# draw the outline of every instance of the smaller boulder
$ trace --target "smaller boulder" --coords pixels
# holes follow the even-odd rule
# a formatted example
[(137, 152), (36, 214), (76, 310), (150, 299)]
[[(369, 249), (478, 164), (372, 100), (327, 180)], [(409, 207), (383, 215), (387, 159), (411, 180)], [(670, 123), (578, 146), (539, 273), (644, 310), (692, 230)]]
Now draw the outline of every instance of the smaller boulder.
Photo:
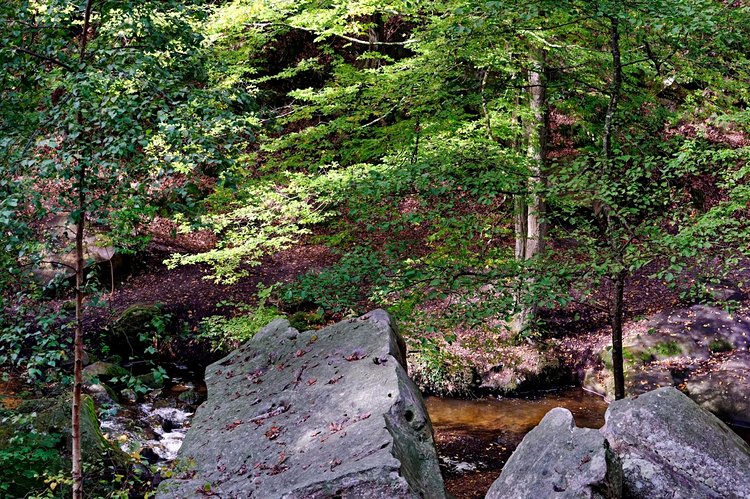
[(572, 414), (565, 408), (555, 408), (548, 412), (537, 427), (527, 434), (504, 467), (500, 476), (493, 484), (486, 496), (487, 499), (513, 498), (518, 499), (528, 498), (533, 499), (552, 497), (579, 498), (621, 498), (622, 480), (622, 469), (618, 458), (613, 454), (604, 438), (597, 430), (576, 428)]
[(126, 356), (131, 356), (135, 354), (143, 354), (149, 346), (153, 345), (152, 338), (159, 333), (158, 326), (167, 323), (167, 318), (158, 305), (135, 304), (126, 309), (115, 322), (111, 334), (107, 336), (106, 341), (112, 352)]
[(750, 351), (734, 352), (722, 361), (716, 368), (706, 372), (696, 373), (689, 378), (686, 385), (689, 396), (702, 407), (710, 411), (725, 420), (735, 424), (750, 426)]
[(190, 390), (183, 392), (178, 395), (178, 400), (186, 404), (191, 406), (195, 406), (199, 405), (202, 401), (204, 397), (197, 391), (193, 390)]
[(99, 382), (105, 382), (115, 378), (122, 378), (130, 374), (126, 369), (116, 364), (100, 361), (92, 364), (84, 368), (82, 372), (84, 382), (89, 385), (97, 384)]
[(715, 302), (720, 303), (733, 301), (738, 302), (744, 301), (747, 297), (742, 288), (736, 283), (725, 279), (722, 279), (715, 283), (710, 283), (706, 284), (705, 288), (709, 298)]
[(122, 390), (121, 389), (119, 397), (122, 403), (129, 404), (135, 404), (138, 400), (138, 394), (132, 388), (126, 388)]
[(636, 397), (612, 402), (605, 416), (606, 423), (601, 431), (621, 460), (624, 474), (623, 489), (625, 497), (656, 499), (690, 498), (695, 499), (748, 497), (750, 489), (750, 447), (715, 416), (702, 409), (681, 392), (671, 387), (664, 387)]

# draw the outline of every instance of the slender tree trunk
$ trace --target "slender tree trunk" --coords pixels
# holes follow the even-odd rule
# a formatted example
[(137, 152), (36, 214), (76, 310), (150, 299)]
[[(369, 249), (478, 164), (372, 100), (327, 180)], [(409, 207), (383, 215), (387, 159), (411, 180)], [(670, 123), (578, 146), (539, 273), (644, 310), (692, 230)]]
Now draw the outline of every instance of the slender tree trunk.
[[(74, 379), (72, 409), (72, 470), (73, 486), (72, 493), (73, 499), (83, 499), (83, 483), (80, 420), (81, 412), (83, 356), (83, 306), (85, 279), (84, 242), (86, 223), (86, 177), (87, 173), (85, 159), (81, 159), (78, 164), (79, 168), (77, 181), (75, 186), (78, 195), (77, 204), (76, 231), (76, 318), (74, 344)], [(79, 63), (84, 64), (88, 40), (93, 0), (87, 0), (84, 9), (84, 22), (81, 37)], [(83, 124), (83, 116), (79, 112), (78, 119), (79, 124)]]
[[(605, 207), (607, 215), (607, 231), (611, 250), (617, 266), (615, 273), (611, 278), (613, 285), (610, 297), (609, 317), (612, 337), (612, 357), (615, 392), (615, 400), (625, 398), (624, 366), (622, 346), (623, 304), (624, 285), (626, 274), (620, 242), (617, 237), (616, 223), (612, 218), (609, 208)], [(613, 66), (613, 78), (605, 121), (603, 140), (603, 150), (606, 161), (607, 171), (603, 173), (613, 179), (616, 174), (614, 160), (613, 138), (615, 129), (614, 122), (622, 89), (623, 77), (623, 71), (621, 59), (619, 21), (616, 17), (610, 15), (610, 49)]]
[[(527, 152), (531, 165), (530, 177), (528, 183), (529, 196), (517, 196), (515, 202), (515, 224), (516, 240), (515, 253), (516, 259), (522, 262), (538, 256), (544, 252), (547, 229), (545, 218), (546, 206), (542, 192), (547, 182), (545, 169), (549, 118), (546, 92), (545, 65), (545, 54), (540, 52), (536, 60), (532, 61), (532, 67), (529, 73), (529, 99), (532, 117), (525, 127), (525, 133), (527, 141)], [(527, 330), (538, 308), (532, 304), (524, 304), (522, 295), (524, 286), (520, 284), (516, 298), (519, 308), (512, 324), (513, 333), (519, 334)], [(531, 284), (527, 278), (525, 285)]]
[(613, 281), (613, 287), (609, 313), (612, 336), (612, 357), (614, 381), (614, 392), (616, 400), (624, 398), (625, 394), (623, 360), (623, 303), (625, 272), (618, 272)]
[(546, 98), (546, 83), (544, 75), (545, 69), (544, 54), (541, 54), (538, 61), (534, 61), (534, 68), (531, 72), (529, 79), (531, 100), (530, 100), (533, 117), (527, 131), (528, 139), (528, 155), (531, 160), (530, 192), (527, 227), (528, 231), (526, 253), (525, 258), (529, 259), (544, 253), (547, 228), (545, 217), (546, 213), (546, 207), (542, 192), (547, 182), (545, 169), (548, 127), (549, 119)]
[(76, 322), (74, 344), (74, 382), (72, 412), (72, 463), (73, 487), (73, 499), (83, 499), (83, 484), (80, 423), (81, 407), (83, 356), (83, 304), (85, 279), (84, 256), (84, 249), (83, 245), (85, 228), (84, 197), (82, 185), (85, 175), (84, 165), (80, 164), (81, 171), (78, 184), (79, 192), (79, 203), (80, 217), (76, 224)]
[[(383, 36), (384, 24), (383, 17), (379, 14), (374, 14), (373, 19), (375, 25), (368, 29), (369, 52), (374, 52), (378, 50), (378, 44), (381, 40)], [(380, 67), (381, 63), (380, 59), (375, 58), (366, 60), (365, 67), (369, 69), (376, 69)]]
[(612, 143), (614, 128), (614, 120), (617, 110), (622, 89), (623, 77), (623, 72), (620, 49), (620, 43), (619, 20), (615, 17), (610, 17), (610, 49), (613, 66), (613, 79), (610, 91), (610, 96), (606, 113), (603, 140), (603, 150), (611, 173), (613, 167), (614, 153)]
[(528, 209), (527, 198), (523, 195), (519, 194), (514, 197), (514, 205), (515, 242), (515, 256), (518, 261), (522, 261), (526, 259), (526, 253), (528, 233)]

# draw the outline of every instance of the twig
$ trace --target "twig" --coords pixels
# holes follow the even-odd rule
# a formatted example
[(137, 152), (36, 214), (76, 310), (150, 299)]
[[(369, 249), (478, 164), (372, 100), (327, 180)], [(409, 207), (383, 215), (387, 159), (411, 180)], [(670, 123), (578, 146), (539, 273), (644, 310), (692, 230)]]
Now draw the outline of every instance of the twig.
[(52, 63), (70, 71), (76, 71), (73, 67), (53, 57), (46, 56), (38, 53), (31, 50), (26, 49), (22, 47), (13, 46), (12, 49), (16, 51), (21, 52), (39, 59)]

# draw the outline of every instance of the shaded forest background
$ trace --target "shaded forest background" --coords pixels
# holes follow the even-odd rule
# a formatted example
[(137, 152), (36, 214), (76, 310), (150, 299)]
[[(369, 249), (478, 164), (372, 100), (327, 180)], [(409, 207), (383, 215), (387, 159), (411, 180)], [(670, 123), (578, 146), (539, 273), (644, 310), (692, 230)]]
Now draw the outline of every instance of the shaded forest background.
[[(209, 362), (250, 337), (274, 316), (289, 315), (296, 327), (308, 329), (384, 306), (395, 316), (411, 350), (412, 373), (425, 391), (464, 395), (483, 388), (512, 391), (550, 364), (583, 362), (579, 356), (611, 342), (613, 363), (622, 363), (622, 328), (627, 321), (664, 308), (715, 298), (711, 291), (727, 278), (744, 283), (748, 242), (750, 126), (750, 4), (744, 1), (479, 1), (471, 0), (233, 1), (11, 1), (0, 6), (0, 304), (0, 369), (20, 390), (47, 391), (72, 383), (75, 330), (82, 339), (80, 355), (144, 359), (158, 372), (163, 359)], [(160, 309), (129, 353), (111, 339), (126, 308), (146, 303)]]

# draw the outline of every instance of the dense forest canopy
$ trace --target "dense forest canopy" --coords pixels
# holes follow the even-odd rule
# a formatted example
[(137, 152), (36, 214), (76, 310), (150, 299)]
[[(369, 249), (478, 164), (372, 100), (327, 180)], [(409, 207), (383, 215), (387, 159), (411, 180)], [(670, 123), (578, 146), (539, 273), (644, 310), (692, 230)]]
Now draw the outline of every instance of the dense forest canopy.
[[(603, 318), (612, 330), (612, 361), (621, 364), (626, 282), (635, 274), (671, 285), (685, 299), (701, 298), (707, 285), (740, 262), (748, 251), (750, 187), (750, 3), (742, 0), (567, 0), (563, 1), (391, 0), (258, 0), (212, 1), (9, 0), (0, 5), (0, 338), (2, 371), (24, 381), (81, 387), (80, 368), (84, 345), (93, 354), (106, 327), (86, 319), (116, 286), (90, 265), (92, 243), (139, 257), (161, 223), (177, 234), (203, 234), (210, 242), (198, 248), (178, 248), (165, 258), (169, 269), (198, 264), (208, 279), (229, 288), (257, 272), (272, 254), (303, 244), (326, 247), (329, 266), (259, 290), (247, 303), (224, 304), (225, 316), (200, 317), (205, 340), (218, 349), (235, 344), (276, 313), (299, 313), (323, 322), (383, 306), (397, 317), (411, 345), (435, 366), (433, 387), (456, 359), (444, 348), (462, 331), (491, 332), (497, 338), (478, 347), (490, 352), (500, 343), (544, 342), (553, 315), (572, 321), (585, 309)], [(39, 274), (49, 268), (61, 275), (51, 283)], [(76, 377), (57, 369), (75, 360)], [(615, 375), (615, 395), (624, 396), (623, 380)], [(59, 298), (76, 300), (61, 309)]]

